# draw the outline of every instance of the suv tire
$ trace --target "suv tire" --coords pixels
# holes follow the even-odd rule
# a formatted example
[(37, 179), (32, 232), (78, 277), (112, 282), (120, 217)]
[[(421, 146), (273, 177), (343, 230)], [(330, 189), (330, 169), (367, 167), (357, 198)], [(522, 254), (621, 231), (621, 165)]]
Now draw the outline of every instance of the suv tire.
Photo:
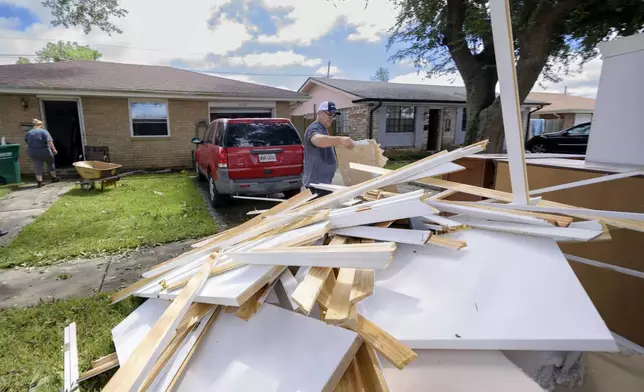
[(208, 177), (208, 190), (209, 200), (213, 208), (215, 208), (227, 205), (230, 199), (230, 195), (223, 195), (218, 192), (216, 188), (215, 181), (210, 174)]

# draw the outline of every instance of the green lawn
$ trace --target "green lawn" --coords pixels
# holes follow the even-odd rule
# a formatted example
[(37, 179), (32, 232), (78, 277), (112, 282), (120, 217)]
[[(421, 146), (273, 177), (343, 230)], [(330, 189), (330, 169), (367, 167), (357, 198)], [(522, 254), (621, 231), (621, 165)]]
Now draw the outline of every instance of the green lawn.
[(395, 170), (414, 162), (414, 161), (401, 160), (399, 161), (388, 161), (384, 167), (391, 170)]
[(79, 257), (92, 257), (139, 247), (171, 242), (182, 239), (202, 237), (216, 233), (217, 227), (190, 176), (186, 174), (129, 176), (118, 182), (118, 186), (108, 188), (102, 193), (96, 190), (88, 192), (76, 187), (62, 197), (33, 223), (26, 227), (16, 240), (7, 247), (0, 249), (0, 267), (48, 265), (62, 260)]
[[(81, 373), (89, 369), (92, 361), (115, 351), (111, 336), (111, 329), (121, 321), (139, 305), (141, 301), (134, 298), (129, 298), (115, 305), (110, 305), (108, 294), (101, 294), (90, 298), (62, 300), (40, 304), (32, 308), (0, 310), (0, 350), (4, 353), (0, 357), (0, 392), (27, 391), (31, 385), (37, 385), (33, 392), (58, 392), (62, 389), (63, 379), (63, 330), (70, 322), (76, 322), (78, 343), (79, 369)], [(113, 370), (81, 384), (81, 391), (100, 391), (114, 371)]]
[(21, 186), (18, 184), (7, 184), (9, 185), (4, 185), (0, 186), (0, 198), (4, 197), (6, 195)]

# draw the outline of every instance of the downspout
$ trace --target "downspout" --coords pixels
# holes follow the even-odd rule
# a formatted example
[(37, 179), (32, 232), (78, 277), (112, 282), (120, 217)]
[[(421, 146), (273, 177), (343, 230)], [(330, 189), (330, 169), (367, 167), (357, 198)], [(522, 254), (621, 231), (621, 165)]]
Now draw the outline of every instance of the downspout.
[(531, 111), (528, 112), (527, 119), (527, 129), (525, 133), (525, 141), (524, 141), (526, 144), (529, 139), (530, 124), (531, 114), (543, 108), (544, 106), (545, 105), (540, 105), (535, 109)]
[(376, 106), (370, 110), (369, 115), (369, 122), (368, 131), (369, 139), (373, 139), (373, 113), (382, 106), (382, 101), (379, 101), (377, 106)]

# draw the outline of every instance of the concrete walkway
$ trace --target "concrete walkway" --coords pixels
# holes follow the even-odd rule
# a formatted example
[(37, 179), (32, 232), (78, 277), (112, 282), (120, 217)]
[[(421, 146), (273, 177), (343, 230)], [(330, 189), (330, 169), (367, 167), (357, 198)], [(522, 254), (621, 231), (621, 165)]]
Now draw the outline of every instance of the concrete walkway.
[(40, 215), (46, 211), (59, 197), (67, 192), (74, 186), (74, 182), (62, 182), (52, 184), (48, 184), (38, 189), (36, 185), (22, 187), (8, 194), (0, 200), (0, 229), (10, 231), (5, 237), (0, 237), (0, 246), (5, 246), (12, 242), (22, 230), (26, 226), (32, 222)]
[(50, 301), (55, 298), (60, 299), (74, 297), (78, 298), (92, 295), (98, 292), (111, 292), (124, 287), (140, 279), (142, 273), (147, 270), (153, 265), (170, 259), (190, 249), (190, 241), (181, 241), (151, 248), (139, 250), (123, 254), (88, 260), (82, 259), (46, 267), (18, 268), (0, 271), (0, 308), (19, 307), (36, 305), (40, 299)]

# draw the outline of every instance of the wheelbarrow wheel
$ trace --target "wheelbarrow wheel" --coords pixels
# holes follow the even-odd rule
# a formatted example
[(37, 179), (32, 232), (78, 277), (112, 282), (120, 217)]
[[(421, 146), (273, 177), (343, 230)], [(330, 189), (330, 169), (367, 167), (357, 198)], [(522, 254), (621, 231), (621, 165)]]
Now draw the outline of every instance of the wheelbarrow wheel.
[(81, 188), (86, 191), (89, 191), (94, 188), (94, 183), (81, 183)]

